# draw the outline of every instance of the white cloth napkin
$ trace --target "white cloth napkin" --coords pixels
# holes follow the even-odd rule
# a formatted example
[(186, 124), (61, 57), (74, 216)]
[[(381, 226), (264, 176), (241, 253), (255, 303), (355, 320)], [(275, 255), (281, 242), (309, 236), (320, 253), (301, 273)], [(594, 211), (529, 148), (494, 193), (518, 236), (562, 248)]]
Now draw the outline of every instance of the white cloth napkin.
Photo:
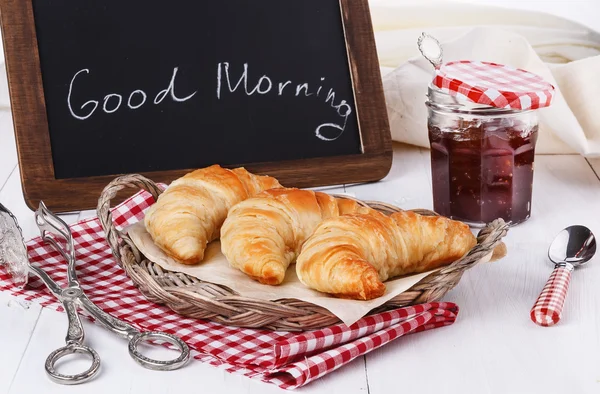
[(600, 157), (600, 34), (574, 22), (542, 13), (436, 0), (370, 0), (372, 14), (393, 140), (429, 148), (427, 129), (427, 112), (424, 103), (428, 85), (433, 77), (433, 66), (418, 52), (417, 39), (423, 31), (439, 39), (444, 49), (444, 61), (470, 59), (507, 64), (539, 74), (555, 86), (557, 90), (553, 106), (540, 110), (540, 134), (536, 152), (541, 154), (578, 153), (588, 157)]

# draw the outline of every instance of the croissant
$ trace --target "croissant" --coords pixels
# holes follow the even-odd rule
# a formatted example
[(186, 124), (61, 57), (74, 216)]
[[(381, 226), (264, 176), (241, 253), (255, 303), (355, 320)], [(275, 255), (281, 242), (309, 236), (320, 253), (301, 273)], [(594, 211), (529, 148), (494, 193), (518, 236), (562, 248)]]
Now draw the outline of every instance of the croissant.
[(254, 279), (264, 284), (277, 285), (282, 283), (288, 266), (294, 262), (304, 242), (324, 219), (350, 213), (361, 213), (367, 215), (377, 211), (361, 206), (353, 200), (335, 198), (325, 193), (293, 188), (282, 188), (265, 191), (234, 206), (230, 211), (223, 225), (221, 233), (221, 249), (231, 266), (240, 270)]
[(329, 219), (320, 224), (311, 237), (305, 242), (301, 252), (297, 259), (296, 271), (300, 281), (310, 288), (344, 298), (368, 300), (382, 296), (386, 288), (383, 282), (393, 277), (424, 272), (446, 265), (466, 254), (478, 242), (466, 224), (441, 217), (422, 216), (413, 212), (396, 212), (390, 216), (353, 214)]
[(145, 216), (145, 225), (155, 244), (167, 254), (183, 264), (195, 264), (202, 261), (207, 244), (218, 237), (221, 227), (229, 209), (239, 202), (264, 190), (281, 186), (275, 178), (251, 174), (243, 168), (225, 169), (217, 165), (208, 167), (191, 172), (173, 182), (159, 197), (155, 204), (150, 207)]

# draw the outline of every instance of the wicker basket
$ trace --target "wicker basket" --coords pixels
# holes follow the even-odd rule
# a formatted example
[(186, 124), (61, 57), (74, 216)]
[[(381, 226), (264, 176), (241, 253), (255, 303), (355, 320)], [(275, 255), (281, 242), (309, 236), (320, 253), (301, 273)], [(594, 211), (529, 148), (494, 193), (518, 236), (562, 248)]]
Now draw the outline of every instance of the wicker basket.
[[(185, 274), (166, 271), (148, 259), (138, 250), (129, 237), (116, 229), (110, 211), (110, 203), (119, 191), (126, 187), (145, 190), (151, 193), (156, 200), (162, 191), (154, 182), (140, 175), (135, 174), (118, 177), (105, 187), (98, 201), (97, 213), (106, 235), (107, 240), (118, 263), (146, 298), (153, 302), (167, 306), (180, 315), (200, 319), (206, 319), (227, 325), (242, 327), (289, 331), (298, 331), (315, 329), (339, 323), (339, 319), (326, 309), (310, 303), (293, 299), (283, 299), (275, 301), (266, 301), (245, 297), (224, 286), (206, 282)], [(502, 257), (506, 251), (501, 240), (508, 232), (508, 226), (501, 218), (484, 227), (478, 234), (478, 243), (467, 255), (423, 279), (407, 291), (395, 297), (371, 313), (409, 305), (440, 300), (451, 289), (456, 286), (465, 271), (493, 253), (493, 260)], [(402, 210), (384, 203), (358, 201), (365, 205), (387, 214)], [(425, 215), (436, 215), (433, 211), (421, 210), (414, 210), (418, 213)]]

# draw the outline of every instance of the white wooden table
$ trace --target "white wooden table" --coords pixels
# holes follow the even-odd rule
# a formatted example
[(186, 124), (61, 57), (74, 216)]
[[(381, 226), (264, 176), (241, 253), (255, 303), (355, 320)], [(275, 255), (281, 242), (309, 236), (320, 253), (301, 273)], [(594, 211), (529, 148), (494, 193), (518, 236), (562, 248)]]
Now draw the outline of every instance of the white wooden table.
[[(551, 328), (540, 328), (529, 321), (529, 311), (553, 268), (547, 260), (547, 247), (558, 231), (571, 224), (585, 224), (600, 236), (600, 160), (587, 160), (577, 155), (537, 156), (536, 161), (532, 217), (528, 222), (512, 229), (505, 240), (509, 253), (502, 261), (477, 266), (467, 272), (459, 285), (444, 298), (457, 303), (461, 309), (457, 322), (451, 326), (399, 339), (302, 389), (306, 393), (344, 394), (405, 392), (432, 393), (600, 393), (600, 257), (574, 273), (562, 323)], [(200, 392), (205, 393), (258, 393), (283, 392), (276, 387), (231, 374), (195, 361), (182, 370), (167, 373), (153, 372), (139, 367), (129, 359), (124, 341), (101, 328), (85, 321), (86, 341), (99, 352), (103, 363), (102, 372), (96, 379), (82, 386), (66, 387), (51, 383), (45, 376), (43, 364), (47, 354), (63, 343), (67, 325), (65, 315), (21, 302), (0, 292), (0, 393), (168, 393)], [(426, 150), (396, 144), (393, 170), (386, 179), (376, 184), (344, 187), (330, 191), (351, 193), (359, 198), (385, 201), (406, 208), (432, 208), (429, 154)], [(0, 114), (0, 201), (16, 214), (27, 238), (37, 235), (32, 213), (25, 205), (22, 195), (10, 113), (4, 109)], [(573, 18), (599, 29), (597, 0), (550, 1), (546, 0), (481, 0), (481, 2), (544, 10)], [(96, 213), (88, 211), (62, 216), (70, 224)], [(64, 372), (74, 372), (85, 364), (82, 360), (75, 359), (64, 365)]]
[[(505, 240), (510, 253), (501, 261), (477, 266), (466, 273), (459, 285), (444, 298), (457, 303), (461, 309), (457, 322), (451, 326), (399, 339), (301, 390), (310, 393), (387, 393), (402, 384), (403, 391), (425, 393), (453, 392), (476, 393), (600, 393), (600, 260), (574, 273), (562, 323), (552, 328), (539, 328), (529, 320), (529, 311), (552, 269), (546, 257), (547, 247), (559, 230), (573, 223), (585, 224), (600, 236), (600, 160), (588, 161), (577, 155), (560, 156), (537, 156), (536, 161), (532, 217), (528, 222), (512, 229)], [(80, 393), (133, 392), (142, 394), (192, 391), (212, 393), (253, 392), (277, 392), (278, 388), (227, 373), (195, 361), (182, 370), (166, 374), (142, 369), (129, 359), (124, 341), (85, 320), (87, 340), (101, 355), (104, 369), (98, 378), (82, 386), (66, 387), (51, 383), (45, 376), (43, 364), (48, 353), (63, 343), (67, 325), (65, 315), (30, 304), (23, 304), (4, 294), (0, 294), (0, 339), (2, 346), (0, 361), (0, 393), (48, 393), (68, 391)], [(429, 155), (427, 150), (395, 144), (394, 166), (389, 176), (382, 182), (330, 190), (334, 192), (344, 191), (362, 199), (378, 199), (406, 208), (432, 208)], [(0, 201), (16, 213), (27, 238), (37, 235), (32, 213), (25, 205), (22, 197), (9, 113), (3, 112), (0, 117)], [(68, 222), (74, 222), (95, 212), (83, 212), (62, 217)], [(73, 372), (84, 364), (80, 359), (65, 365), (65, 371)]]

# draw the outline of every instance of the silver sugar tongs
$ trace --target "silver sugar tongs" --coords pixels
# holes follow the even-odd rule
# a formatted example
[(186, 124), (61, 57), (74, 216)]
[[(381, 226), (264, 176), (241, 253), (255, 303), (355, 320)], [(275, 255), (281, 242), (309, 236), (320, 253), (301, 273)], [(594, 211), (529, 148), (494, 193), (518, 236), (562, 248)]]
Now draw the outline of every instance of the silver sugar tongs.
[[(96, 351), (84, 344), (84, 332), (82, 323), (77, 311), (77, 307), (83, 308), (97, 321), (114, 333), (129, 340), (129, 354), (137, 363), (146, 368), (154, 370), (175, 370), (186, 364), (190, 356), (189, 346), (179, 338), (165, 332), (141, 332), (129, 324), (113, 317), (99, 308), (84, 294), (76, 275), (76, 262), (73, 238), (70, 229), (66, 223), (47, 209), (42, 201), (35, 215), (35, 220), (43, 240), (61, 254), (68, 263), (67, 269), (68, 287), (62, 288), (40, 268), (32, 265), (29, 261), (21, 230), (15, 216), (0, 203), (0, 265), (5, 265), (17, 285), (23, 287), (27, 284), (29, 272), (42, 280), (51, 292), (62, 304), (67, 314), (69, 323), (68, 332), (65, 339), (67, 345), (52, 352), (46, 360), (45, 367), (48, 376), (54, 381), (61, 384), (78, 384), (89, 380), (96, 375), (100, 366), (100, 359)], [(176, 346), (181, 353), (176, 359), (166, 361), (149, 359), (136, 349), (140, 343), (153, 340), (164, 341)], [(58, 373), (55, 368), (56, 362), (64, 356), (77, 353), (86, 354), (92, 358), (92, 364), (88, 370), (75, 375), (67, 375)], [(60, 242), (65, 242), (65, 247), (60, 246)]]

